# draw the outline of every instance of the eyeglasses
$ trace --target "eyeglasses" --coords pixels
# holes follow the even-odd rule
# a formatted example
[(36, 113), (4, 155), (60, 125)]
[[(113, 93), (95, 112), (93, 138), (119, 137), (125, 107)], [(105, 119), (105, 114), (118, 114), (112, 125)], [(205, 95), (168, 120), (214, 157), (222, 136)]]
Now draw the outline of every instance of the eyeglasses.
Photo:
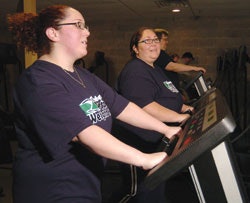
[(77, 22), (73, 23), (66, 23), (56, 24), (56, 26), (71, 25), (75, 25), (78, 29), (85, 30), (89, 31), (89, 27), (86, 25), (84, 24), (86, 23), (80, 22)]
[(156, 38), (152, 39), (147, 39), (137, 42), (139, 43), (152, 44), (154, 42), (155, 43), (159, 43), (160, 42), (159, 38)]

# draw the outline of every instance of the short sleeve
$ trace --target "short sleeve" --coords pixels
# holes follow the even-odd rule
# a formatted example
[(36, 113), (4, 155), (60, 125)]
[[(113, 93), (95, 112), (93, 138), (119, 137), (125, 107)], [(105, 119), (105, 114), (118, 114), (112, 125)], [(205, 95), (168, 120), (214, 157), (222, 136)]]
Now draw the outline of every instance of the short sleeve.
[(122, 95), (129, 100), (136, 103), (138, 105), (142, 108), (148, 104), (154, 101), (157, 90), (155, 83), (155, 82), (150, 75), (150, 71), (147, 71), (145, 68), (141, 67), (132, 66), (128, 66), (124, 68), (124, 70), (119, 77), (118, 82), (118, 88)]
[(161, 51), (159, 57), (157, 59), (154, 64), (155, 64), (164, 70), (167, 65), (171, 62), (172, 62), (172, 60), (170, 56), (165, 52), (162, 50)]
[[(97, 125), (108, 131), (111, 129), (112, 117), (118, 115), (127, 105), (128, 101), (119, 95), (110, 87), (95, 76), (91, 75), (87, 70), (83, 71), (79, 70), (79, 73), (86, 84), (86, 88), (84, 88), (66, 74), (58, 67), (46, 64), (46, 70), (43, 62), (37, 62), (34, 66), (26, 70), (21, 77), (15, 89), (14, 100), (16, 108), (16, 112), (19, 116), (19, 121), (17, 127), (20, 132), (26, 133), (21, 141), (22, 144), (27, 147), (32, 147), (32, 144), (38, 145), (47, 150), (48, 154), (52, 157), (58, 156), (68, 152), (72, 146), (71, 145), (72, 138), (77, 135), (86, 128), (91, 125)], [(97, 106), (105, 117), (94, 124), (92, 115), (88, 115), (80, 106), (83, 101), (88, 100), (92, 98), (97, 98), (101, 106)], [(97, 111), (96, 116), (101, 115)], [(25, 131), (21, 130), (26, 127)]]

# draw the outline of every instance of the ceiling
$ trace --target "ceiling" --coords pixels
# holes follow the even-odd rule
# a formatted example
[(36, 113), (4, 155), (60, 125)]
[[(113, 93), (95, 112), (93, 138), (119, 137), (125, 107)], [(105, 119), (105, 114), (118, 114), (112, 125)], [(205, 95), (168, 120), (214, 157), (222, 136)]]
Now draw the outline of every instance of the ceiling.
[[(37, 0), (37, 11), (51, 4), (67, 4), (81, 11), (88, 23), (101, 22), (123, 21), (127, 19), (150, 18), (163, 18), (171, 16), (175, 16), (179, 18), (193, 18), (195, 19), (211, 17), (250, 17), (250, 4), (249, 0), (181, 0), (186, 2), (190, 5), (188, 7), (181, 5), (180, 7), (182, 11), (176, 14), (172, 13), (171, 10), (177, 4), (170, 4), (167, 2), (172, 1), (174, 2), (178, 0)], [(6, 14), (22, 10), (22, 4), (23, 0), (1, 0), (0, 17), (3, 22), (6, 18)]]

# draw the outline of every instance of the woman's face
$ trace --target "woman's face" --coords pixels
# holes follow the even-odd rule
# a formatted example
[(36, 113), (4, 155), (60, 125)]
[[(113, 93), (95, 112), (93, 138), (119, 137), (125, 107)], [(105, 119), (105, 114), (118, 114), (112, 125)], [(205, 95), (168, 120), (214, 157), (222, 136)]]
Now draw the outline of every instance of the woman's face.
[[(157, 59), (160, 53), (160, 44), (158, 39), (156, 35), (152, 30), (148, 29), (147, 29), (143, 31), (141, 38), (139, 41), (138, 46), (134, 46), (134, 50), (136, 54), (136, 56), (145, 62), (152, 66), (153, 66), (154, 61)], [(148, 41), (152, 43), (145, 43), (148, 42), (144, 40), (151, 39)]]
[(163, 34), (162, 35), (160, 42), (161, 48), (161, 49), (165, 51), (166, 49), (167, 51), (168, 41), (168, 36), (167, 36)]
[(68, 8), (66, 12), (66, 17), (58, 24), (74, 23), (78, 23), (78, 25), (74, 24), (68, 25), (61, 25), (60, 32), (60, 41), (57, 42), (60, 43), (60, 48), (68, 55), (70, 55), (76, 59), (78, 59), (83, 57), (88, 54), (87, 53), (87, 39), (90, 34), (89, 30), (85, 28), (85, 22), (83, 17), (80, 12), (72, 8)]

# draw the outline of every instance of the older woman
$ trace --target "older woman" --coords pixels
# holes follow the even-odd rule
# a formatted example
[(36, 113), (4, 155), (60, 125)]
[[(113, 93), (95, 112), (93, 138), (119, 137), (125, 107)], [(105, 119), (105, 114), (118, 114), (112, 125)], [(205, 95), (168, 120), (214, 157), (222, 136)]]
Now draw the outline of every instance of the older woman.
[(132, 37), (130, 43), (130, 49), (132, 60), (127, 63), (121, 73), (118, 79), (118, 89), (121, 94), (141, 107), (147, 112), (159, 120), (166, 122), (174, 122), (180, 123), (186, 120), (190, 115), (182, 113), (189, 110), (193, 111), (193, 107), (184, 104), (180, 93), (169, 79), (165, 76), (160, 68), (154, 65), (155, 60), (157, 59), (160, 53), (160, 40), (152, 29), (146, 28), (140, 28)]
[[(130, 43), (130, 50), (132, 58), (125, 66), (121, 72), (118, 79), (118, 90), (122, 95), (142, 108), (148, 113), (162, 122), (179, 124), (184, 122), (191, 116), (186, 111), (193, 111), (193, 107), (183, 104), (182, 96), (178, 90), (162, 71), (160, 67), (153, 65), (160, 53), (160, 41), (153, 29), (142, 27), (132, 35)], [(156, 151), (158, 145), (161, 140), (161, 136), (155, 132), (137, 128), (133, 126), (120, 122), (117, 122), (118, 126), (130, 131), (138, 137), (137, 141), (132, 135), (130, 140), (128, 137), (125, 141), (145, 152), (151, 152)], [(135, 197), (132, 202), (146, 202), (154, 200), (154, 202), (165, 202), (164, 198), (164, 183), (154, 191), (148, 191), (143, 188), (139, 188), (138, 196)], [(139, 169), (137, 171), (142, 179), (146, 174)], [(120, 139), (124, 139), (122, 136)]]

